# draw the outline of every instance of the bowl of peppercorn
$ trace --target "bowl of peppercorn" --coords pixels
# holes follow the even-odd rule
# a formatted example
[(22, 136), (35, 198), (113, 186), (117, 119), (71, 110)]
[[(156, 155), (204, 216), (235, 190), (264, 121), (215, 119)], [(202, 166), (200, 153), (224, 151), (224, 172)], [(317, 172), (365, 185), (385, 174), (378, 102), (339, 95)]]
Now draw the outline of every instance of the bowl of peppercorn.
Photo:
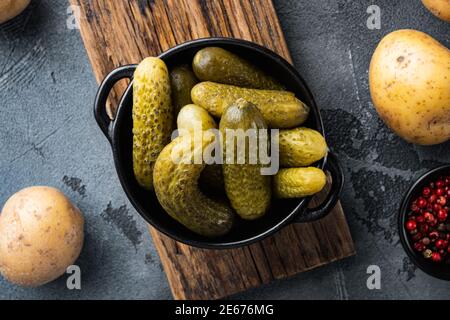
[(421, 176), (410, 188), (404, 198), (401, 205), (398, 218), (399, 235), (402, 244), (406, 252), (414, 264), (423, 271), (434, 277), (446, 280), (450, 280), (450, 165), (444, 165), (428, 172)]

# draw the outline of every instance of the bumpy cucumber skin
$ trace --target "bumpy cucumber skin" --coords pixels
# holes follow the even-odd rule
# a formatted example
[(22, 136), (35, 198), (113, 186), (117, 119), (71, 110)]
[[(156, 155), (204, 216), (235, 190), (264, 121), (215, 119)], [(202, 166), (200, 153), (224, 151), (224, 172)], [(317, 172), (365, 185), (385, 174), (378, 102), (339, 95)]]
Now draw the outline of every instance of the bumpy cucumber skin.
[(193, 104), (188, 104), (183, 107), (178, 114), (177, 119), (177, 127), (179, 131), (180, 135), (189, 133), (193, 134), (196, 129), (202, 130), (217, 129), (217, 124), (213, 118), (205, 109)]
[(175, 139), (163, 149), (156, 162), (154, 170), (154, 185), (156, 194), (160, 203), (169, 215), (181, 223), (186, 227), (196, 233), (208, 237), (217, 237), (225, 234), (231, 229), (233, 221), (233, 211), (228, 204), (213, 200), (204, 195), (200, 190), (198, 186), (198, 180), (206, 164), (185, 163), (185, 161), (181, 161), (177, 163), (173, 161), (172, 154), (173, 150), (181, 158), (191, 160), (198, 153), (203, 151), (215, 138), (214, 134), (209, 135), (208, 132), (204, 132), (201, 146), (194, 148), (193, 140), (190, 135), (181, 136)]
[(262, 114), (267, 124), (271, 128), (290, 128), (298, 126), (305, 122), (309, 115), (310, 108), (301, 101), (295, 97), (293, 93), (285, 91), (252, 89), (210, 82), (202, 82), (193, 87), (191, 94), (192, 100), (195, 104), (204, 108), (215, 117), (221, 117), (224, 109), (238, 99), (242, 98), (256, 105)]
[(224, 49), (217, 47), (208, 47), (198, 51), (193, 60), (192, 66), (195, 74), (200, 81), (209, 81), (249, 88), (262, 89), (282, 90), (285, 88), (274, 79), (244, 59)]
[(313, 195), (321, 191), (324, 187), (326, 183), (326, 175), (321, 169), (313, 167), (309, 167), (305, 168), (292, 168), (280, 169), (278, 173), (274, 176), (273, 183), (274, 193), (277, 198), (300, 198)]
[(172, 99), (174, 107), (174, 111), (175, 115), (179, 112), (181, 108), (187, 105), (192, 103), (191, 96), (191, 90), (199, 81), (195, 76), (189, 65), (181, 65), (173, 68), (170, 73), (170, 79), (172, 91)]
[[(183, 107), (178, 114), (177, 119), (177, 127), (179, 131), (179, 135), (184, 135), (188, 134), (195, 135), (195, 130), (199, 130), (203, 131), (211, 129), (217, 129), (218, 127), (214, 119), (205, 109), (193, 104), (188, 104)], [(201, 174), (199, 180), (200, 189), (208, 194), (225, 194), (223, 177), (221, 164), (212, 164), (210, 165), (206, 165)]]
[(280, 165), (283, 167), (303, 167), (308, 166), (326, 156), (328, 149), (327, 144), (323, 136), (315, 130), (303, 127), (279, 131), (279, 149)]
[(134, 173), (138, 183), (143, 187), (147, 189), (153, 189), (153, 168), (156, 160), (160, 152), (169, 141), (173, 128), (173, 109), (171, 99), (171, 92), (169, 74), (166, 65), (161, 59), (150, 57), (143, 60), (138, 66), (134, 74), (133, 89), (133, 109), (132, 113), (133, 121), (133, 165)]
[[(236, 164), (237, 157), (236, 144), (234, 154), (234, 163), (230, 164), (224, 161), (223, 168), (223, 173), (226, 193), (232, 206), (240, 217), (247, 220), (253, 220), (262, 217), (267, 211), (270, 205), (271, 197), (271, 177), (267, 175), (261, 175), (262, 164), (249, 164), (249, 152), (248, 139), (246, 139), (245, 154), (246, 164)], [(220, 131), (223, 137), (223, 154), (225, 159), (227, 154), (226, 143), (226, 129), (241, 129), (245, 131), (249, 129), (267, 129), (264, 119), (256, 106), (242, 99), (239, 99), (227, 108), (224, 113), (220, 122)], [(238, 140), (235, 139), (235, 145)]]

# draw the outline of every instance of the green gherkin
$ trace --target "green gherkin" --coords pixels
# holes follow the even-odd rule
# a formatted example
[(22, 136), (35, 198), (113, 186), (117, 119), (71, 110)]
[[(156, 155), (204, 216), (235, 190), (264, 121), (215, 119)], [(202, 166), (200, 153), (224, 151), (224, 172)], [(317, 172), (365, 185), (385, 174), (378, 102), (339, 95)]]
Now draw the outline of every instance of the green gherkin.
[(164, 62), (158, 58), (150, 57), (143, 60), (138, 66), (134, 74), (133, 89), (133, 109), (132, 113), (133, 121), (133, 167), (135, 176), (138, 183), (143, 187), (147, 189), (153, 189), (153, 170), (154, 164), (160, 152), (169, 141), (173, 128), (173, 109), (171, 99), (171, 91), (168, 71)]
[(328, 151), (327, 144), (324, 137), (317, 131), (309, 128), (301, 127), (293, 129), (279, 130), (279, 149), (280, 165), (283, 167), (306, 167), (325, 157)]
[(258, 68), (250, 63), (246, 60), (224, 49), (217, 47), (208, 47), (198, 51), (193, 60), (193, 70), (197, 77), (202, 81), (210, 81), (244, 87), (260, 89), (284, 90), (284, 87), (272, 77), (266, 74)]
[[(267, 175), (261, 175), (261, 169), (263, 166), (259, 161), (259, 147), (263, 145), (268, 146), (268, 141), (264, 144), (260, 143), (261, 135), (257, 139), (258, 143), (256, 148), (250, 148), (250, 139), (240, 140), (234, 136), (227, 136), (234, 133), (239, 134), (237, 130), (241, 129), (245, 132), (249, 129), (255, 129), (258, 134), (260, 129), (265, 130), (268, 128), (261, 114), (256, 106), (242, 99), (239, 99), (226, 109), (220, 121), (220, 131), (223, 137), (223, 153), (224, 157), (223, 172), (226, 193), (232, 206), (240, 217), (247, 220), (254, 220), (264, 215), (270, 206), (271, 194), (271, 177)], [(254, 156), (258, 161), (252, 165), (250, 160), (252, 151), (258, 153)], [(244, 163), (238, 163), (238, 156), (244, 150), (245, 154), (243, 154)], [(233, 142), (232, 146), (234, 150), (229, 150), (231, 140)], [(233, 160), (231, 164), (227, 159), (227, 157)], [(240, 143), (245, 144), (245, 150), (243, 145), (237, 145)]]
[(306, 167), (302, 168), (292, 168), (280, 169), (273, 179), (273, 189), (276, 198), (301, 198), (313, 195), (321, 191), (326, 186), (326, 174), (321, 169), (313, 167)]
[(202, 82), (195, 85), (191, 92), (192, 101), (197, 105), (204, 108), (211, 114), (216, 117), (221, 117), (225, 108), (241, 97), (257, 106), (264, 118), (267, 124), (271, 128), (291, 128), (302, 124), (309, 117), (310, 108), (297, 98), (292, 92), (275, 90), (265, 90), (244, 88), (212, 82)]
[(181, 65), (172, 69), (170, 73), (171, 86), (172, 90), (172, 99), (174, 107), (174, 111), (175, 115), (179, 112), (181, 108), (187, 105), (192, 103), (190, 94), (192, 88), (198, 83), (198, 79), (195, 76), (189, 65)]
[(202, 172), (206, 165), (204, 162), (196, 164), (193, 160), (202, 155), (206, 147), (215, 142), (215, 135), (204, 130), (202, 139), (199, 143), (189, 135), (180, 136), (175, 139), (163, 149), (156, 162), (154, 170), (154, 185), (156, 194), (160, 203), (167, 213), (186, 227), (194, 232), (207, 237), (217, 237), (225, 234), (231, 229), (234, 215), (233, 211), (229, 205), (208, 197), (200, 191), (198, 181)]

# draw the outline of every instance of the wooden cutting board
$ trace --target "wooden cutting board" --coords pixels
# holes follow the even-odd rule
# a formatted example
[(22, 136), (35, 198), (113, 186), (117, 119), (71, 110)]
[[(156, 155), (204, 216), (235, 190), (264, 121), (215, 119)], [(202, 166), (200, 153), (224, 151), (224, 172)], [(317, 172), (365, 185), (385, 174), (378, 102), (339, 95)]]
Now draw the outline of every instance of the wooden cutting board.
[[(71, 4), (80, 7), (80, 22), (81, 33), (96, 77), (99, 82), (112, 70), (121, 65), (140, 62), (145, 56), (155, 56), (176, 45), (192, 39), (213, 36), (223, 36), (247, 39), (263, 45), (277, 52), (288, 60), (292, 61), (275, 11), (271, 0), (113, 0), (70, 0)], [(339, 203), (330, 215), (318, 222), (307, 224), (297, 224), (288, 226), (275, 235), (261, 242), (242, 248), (218, 251), (199, 249), (179, 243), (163, 235), (150, 226), (149, 228), (163, 265), (175, 299), (214, 299), (224, 297), (274, 280), (288, 277), (354, 254), (354, 247), (341, 205)], [(115, 105), (126, 84), (121, 82), (113, 95), (111, 105)]]

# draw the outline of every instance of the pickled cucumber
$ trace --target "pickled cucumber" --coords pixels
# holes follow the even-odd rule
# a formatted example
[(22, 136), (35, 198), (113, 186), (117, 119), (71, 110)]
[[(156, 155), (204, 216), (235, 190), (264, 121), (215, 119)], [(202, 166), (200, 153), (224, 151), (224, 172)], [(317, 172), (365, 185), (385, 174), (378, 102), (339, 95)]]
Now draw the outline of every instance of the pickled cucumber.
[[(238, 128), (246, 131), (249, 129), (263, 130), (268, 128), (260, 112), (256, 106), (242, 99), (238, 99), (235, 103), (231, 104), (225, 111), (220, 122), (220, 131), (223, 137), (223, 153), (224, 157), (223, 172), (226, 193), (233, 207), (241, 218), (249, 220), (257, 219), (265, 214), (270, 204), (271, 196), (271, 177), (266, 175), (261, 175), (261, 170), (262, 166), (258, 159), (253, 165), (250, 161), (251, 151), (258, 153), (259, 143), (257, 148), (250, 149), (250, 139), (240, 140), (236, 137)], [(243, 164), (238, 164), (238, 156), (244, 152), (243, 157)], [(242, 145), (237, 146), (238, 142), (245, 144), (245, 150)], [(232, 159), (231, 164), (227, 157)], [(227, 140), (234, 143), (228, 144)], [(233, 137), (229, 135), (236, 133)], [(234, 149), (229, 148), (230, 144)], [(258, 157), (258, 154), (252, 156)], [(264, 145), (268, 146), (268, 142)]]
[(193, 70), (198, 79), (205, 81), (210, 81), (244, 87), (260, 89), (284, 90), (283, 86), (274, 79), (266, 74), (246, 60), (224, 49), (217, 47), (207, 47), (197, 52), (193, 60)]
[(317, 130), (301, 127), (293, 129), (279, 131), (279, 149), (280, 165), (283, 167), (303, 167), (308, 166), (321, 159), (327, 154), (328, 148), (324, 138)]
[(143, 60), (138, 66), (134, 74), (133, 89), (133, 108), (132, 112), (133, 124), (133, 167), (135, 176), (138, 183), (143, 187), (147, 189), (153, 189), (153, 170), (154, 164), (160, 152), (169, 141), (173, 128), (173, 109), (171, 101), (171, 90), (168, 70), (164, 62), (158, 58), (150, 57)]
[(326, 183), (326, 175), (322, 170), (314, 167), (309, 167), (305, 168), (294, 168), (280, 169), (278, 173), (274, 176), (273, 183), (274, 194), (278, 198), (300, 198), (313, 195), (321, 191), (324, 187)]
[(209, 82), (202, 82), (194, 86), (191, 92), (192, 101), (199, 106), (203, 107), (211, 114), (216, 117), (221, 117), (224, 109), (238, 99), (242, 98), (256, 105), (262, 114), (268, 126), (272, 128), (291, 128), (302, 124), (308, 117), (310, 108), (298, 99), (297, 99), (293, 93), (285, 91), (251, 89)]
[(181, 65), (172, 69), (170, 73), (170, 78), (172, 93), (172, 97), (174, 108), (174, 114), (177, 115), (181, 108), (187, 105), (192, 103), (190, 94), (191, 90), (198, 82), (198, 81), (191, 69), (188, 65)]
[(192, 104), (188, 104), (181, 109), (178, 115), (177, 120), (177, 127), (180, 134), (189, 133), (193, 134), (195, 130), (206, 130), (210, 129), (217, 128), (217, 124), (209, 113), (204, 109), (196, 105)]
[(196, 156), (201, 155), (206, 147), (215, 141), (215, 135), (206, 131), (205, 130), (200, 145), (194, 145), (194, 139), (189, 135), (180, 136), (175, 139), (162, 150), (156, 162), (154, 169), (154, 186), (157, 197), (160, 203), (167, 213), (186, 227), (194, 232), (207, 237), (216, 237), (225, 234), (231, 229), (234, 215), (233, 211), (227, 204), (216, 201), (209, 198), (202, 193), (198, 186), (198, 180), (206, 164), (195, 164), (193, 160)]

